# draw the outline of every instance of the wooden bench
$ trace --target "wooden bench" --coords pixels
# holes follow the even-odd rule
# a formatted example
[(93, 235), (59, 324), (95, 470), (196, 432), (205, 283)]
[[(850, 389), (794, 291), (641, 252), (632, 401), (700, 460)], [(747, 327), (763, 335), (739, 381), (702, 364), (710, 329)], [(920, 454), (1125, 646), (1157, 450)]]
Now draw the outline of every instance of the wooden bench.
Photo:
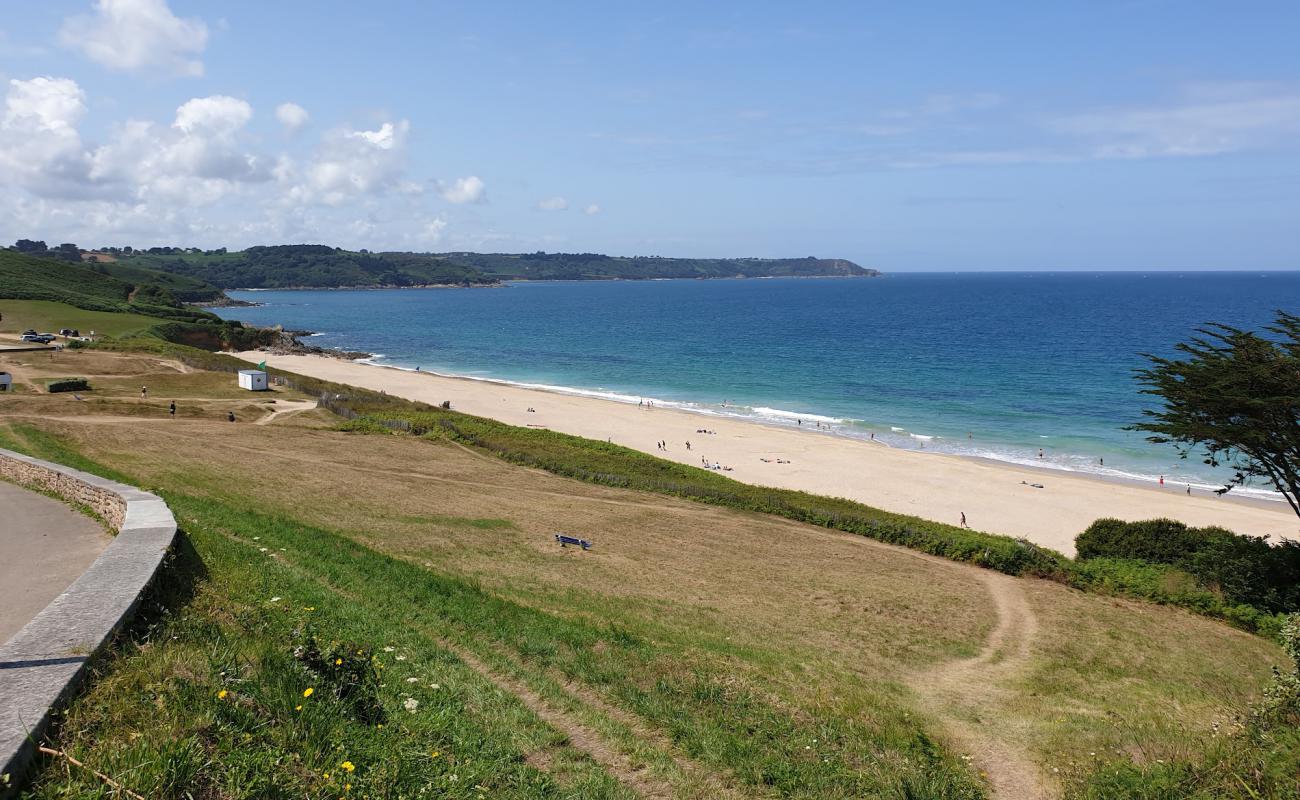
[(593, 546), (590, 541), (571, 536), (559, 534), (555, 534), (555, 540), (563, 547), (567, 545), (573, 545), (580, 546), (584, 551), (589, 549)]

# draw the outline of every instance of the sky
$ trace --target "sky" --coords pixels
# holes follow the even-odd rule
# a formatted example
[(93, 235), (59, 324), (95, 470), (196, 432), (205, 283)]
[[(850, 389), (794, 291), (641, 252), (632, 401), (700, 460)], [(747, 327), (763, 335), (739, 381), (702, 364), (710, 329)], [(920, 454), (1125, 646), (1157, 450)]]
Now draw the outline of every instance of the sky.
[(550, 251), (709, 257), (840, 257), (886, 271), (1044, 269), (1300, 269), (1300, 3), (1186, 1), (970, 3), (407, 2), (124, 0), (0, 0), (0, 243), (27, 237), (82, 245), (227, 247), (306, 242), (379, 250)]

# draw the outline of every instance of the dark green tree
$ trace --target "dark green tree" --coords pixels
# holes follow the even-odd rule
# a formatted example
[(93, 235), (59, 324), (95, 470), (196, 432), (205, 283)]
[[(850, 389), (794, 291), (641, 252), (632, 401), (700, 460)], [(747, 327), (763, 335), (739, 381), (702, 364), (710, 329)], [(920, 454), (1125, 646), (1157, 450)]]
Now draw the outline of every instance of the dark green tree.
[(1300, 317), (1280, 310), (1273, 325), (1264, 327), (1265, 335), (1215, 323), (1197, 330), (1198, 336), (1176, 346), (1180, 357), (1164, 358), (1146, 354), (1152, 365), (1136, 373), (1144, 393), (1161, 398), (1163, 408), (1143, 411), (1148, 419), (1131, 427), (1149, 433), (1148, 441), (1174, 444), (1184, 459), (1198, 450), (1207, 465), (1229, 467), (1235, 474), (1217, 493), (1223, 494), (1253, 478), (1265, 478), (1282, 493), (1294, 511), (1300, 516)]

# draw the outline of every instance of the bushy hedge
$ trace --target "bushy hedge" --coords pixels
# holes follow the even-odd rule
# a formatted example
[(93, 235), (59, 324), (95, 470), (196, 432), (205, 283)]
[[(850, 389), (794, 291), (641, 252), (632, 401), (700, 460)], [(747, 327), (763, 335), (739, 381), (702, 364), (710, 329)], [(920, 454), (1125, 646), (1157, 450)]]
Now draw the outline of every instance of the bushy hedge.
[(83, 391), (89, 390), (90, 386), (89, 381), (84, 378), (60, 378), (48, 381), (46, 385), (47, 391), (51, 393)]
[(1091, 559), (1134, 559), (1149, 563), (1172, 566), (1192, 577), (1201, 588), (1220, 596), (1231, 605), (1245, 605), (1270, 615), (1300, 610), (1300, 543), (1287, 540), (1272, 545), (1266, 538), (1240, 535), (1219, 527), (1194, 528), (1173, 520), (1164, 519), (1130, 522), (1107, 518), (1097, 521), (1075, 539), (1079, 559), (1085, 563)]

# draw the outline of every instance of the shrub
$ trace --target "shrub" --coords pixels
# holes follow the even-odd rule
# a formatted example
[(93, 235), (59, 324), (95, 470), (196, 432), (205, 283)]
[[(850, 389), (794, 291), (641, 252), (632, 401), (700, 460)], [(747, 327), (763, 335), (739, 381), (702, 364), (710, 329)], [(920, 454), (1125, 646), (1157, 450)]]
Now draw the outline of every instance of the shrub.
[(1242, 536), (1220, 527), (1192, 528), (1173, 520), (1164, 519), (1130, 522), (1107, 518), (1096, 521), (1075, 540), (1081, 563), (1099, 559), (1136, 560), (1150, 564), (1168, 565), (1193, 577), (1200, 588), (1218, 595), (1229, 605), (1248, 606), (1266, 615), (1300, 610), (1300, 544), (1286, 540), (1274, 545), (1263, 537)]
[(1174, 564), (1188, 551), (1195, 549), (1195, 534), (1184, 523), (1169, 519), (1160, 519), (1132, 522), (1111, 518), (1104, 518), (1096, 521), (1076, 538), (1076, 551), (1080, 559), (1099, 557), (1122, 558), (1134, 558), (1155, 563)]
[(90, 385), (87, 379), (83, 378), (59, 378), (48, 381), (46, 385), (47, 391), (51, 393), (85, 391), (90, 389)]

